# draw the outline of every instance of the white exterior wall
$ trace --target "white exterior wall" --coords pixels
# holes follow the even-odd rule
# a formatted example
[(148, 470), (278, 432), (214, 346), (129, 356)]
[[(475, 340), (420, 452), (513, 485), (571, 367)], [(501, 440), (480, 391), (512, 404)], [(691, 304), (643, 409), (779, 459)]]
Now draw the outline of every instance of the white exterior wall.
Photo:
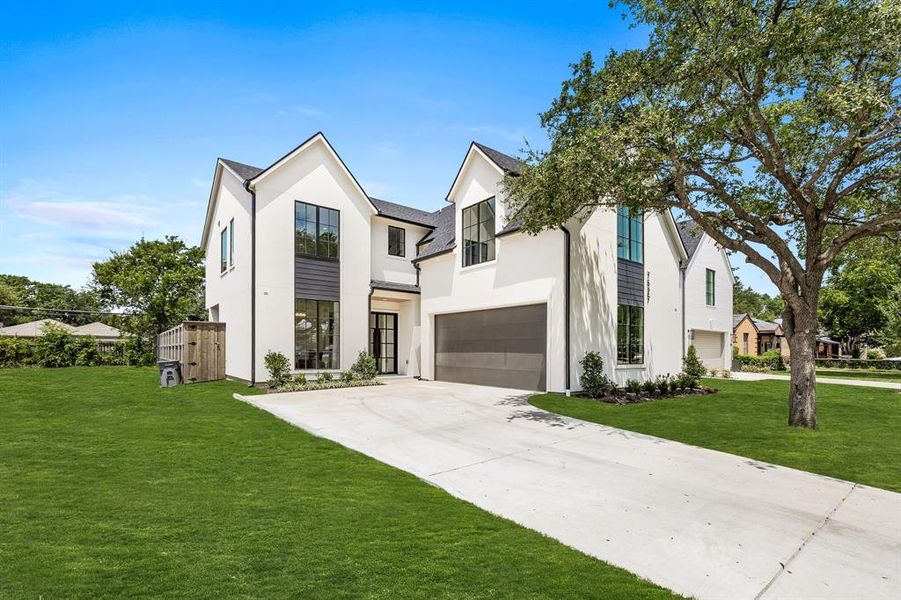
[[(419, 376), (420, 318), (420, 297), (416, 295), (385, 292), (377, 290), (372, 301), (372, 311), (397, 314), (398, 341), (397, 348), (397, 366), (399, 375)], [(393, 300), (400, 297), (410, 298), (406, 300)], [(391, 298), (383, 299), (386, 295)]]
[[(433, 339), (434, 317), (438, 314), (542, 303), (547, 303), (547, 365), (546, 382), (549, 390), (563, 390), (565, 386), (564, 346), (563, 235), (558, 231), (549, 231), (534, 237), (516, 233), (496, 239), (496, 257), (494, 261), (463, 268), (461, 246), (446, 254), (421, 262), (421, 376), (426, 379), (434, 379), (434, 344)], [(503, 176), (500, 170), (480, 156), (470, 162), (461, 174), (454, 196), (456, 216), (455, 240), (461, 240), (462, 209), (492, 196), (496, 197), (496, 230), (503, 228), (505, 215), (502, 195), (499, 186)]]
[[(227, 169), (219, 166), (220, 174), (209, 235), (205, 248), (206, 256), (206, 306), (211, 318), (226, 324), (226, 374), (230, 377), (246, 380), (250, 380), (250, 353), (251, 227), (251, 198), (240, 180)], [(220, 273), (220, 234), (233, 217), (235, 221), (235, 237), (234, 266), (224, 273)], [(217, 306), (219, 310), (210, 310)]]
[(261, 381), (267, 377), (262, 357), (270, 350), (280, 352), (294, 360), (294, 302), (295, 298), (294, 269), (294, 222), (295, 200), (340, 210), (339, 250), (340, 270), (339, 357), (340, 368), (345, 369), (352, 364), (360, 350), (368, 349), (368, 316), (370, 261), (370, 219), (375, 212), (322, 140), (315, 140), (311, 145), (257, 183), (257, 277), (256, 378)]
[(622, 386), (627, 379), (644, 379), (666, 373), (677, 374), (681, 369), (681, 314), (679, 280), (678, 250), (673, 243), (672, 236), (665, 231), (664, 215), (651, 214), (644, 221), (644, 264), (645, 302), (644, 313), (645, 365), (617, 365), (617, 223), (615, 210), (608, 209), (596, 211), (582, 223), (572, 222), (567, 227), (571, 233), (571, 365), (572, 389), (579, 390), (580, 361), (588, 351), (597, 351), (603, 356), (606, 374)]
[[(734, 281), (730, 263), (724, 251), (720, 249), (712, 238), (704, 234), (687, 267), (685, 275), (686, 347), (691, 344), (691, 332), (695, 330), (712, 331), (722, 333), (724, 338), (721, 369), (729, 369), (731, 365), (733, 289)], [(715, 306), (706, 306), (706, 269), (715, 270)]]
[[(416, 244), (429, 230), (422, 227), (378, 216), (372, 218), (371, 237), (371, 280), (386, 281), (409, 284), (416, 284), (416, 271), (411, 261), (416, 255)], [(398, 227), (405, 229), (405, 257), (392, 256), (388, 254), (388, 226)]]

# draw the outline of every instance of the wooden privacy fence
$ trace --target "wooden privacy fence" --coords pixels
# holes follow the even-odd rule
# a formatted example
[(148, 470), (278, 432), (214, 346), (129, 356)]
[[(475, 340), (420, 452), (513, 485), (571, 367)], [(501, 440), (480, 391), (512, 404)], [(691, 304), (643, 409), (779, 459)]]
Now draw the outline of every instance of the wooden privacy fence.
[(175, 327), (159, 334), (157, 338), (157, 361), (176, 361), (180, 363), (182, 378), (185, 383), (192, 383), (225, 379), (225, 323), (187, 321)]

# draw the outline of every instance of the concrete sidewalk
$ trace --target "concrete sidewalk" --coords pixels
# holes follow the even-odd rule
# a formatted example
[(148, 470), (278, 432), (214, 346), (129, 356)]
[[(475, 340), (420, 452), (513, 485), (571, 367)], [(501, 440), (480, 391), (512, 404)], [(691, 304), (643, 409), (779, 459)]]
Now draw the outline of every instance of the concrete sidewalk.
[(304, 429), (412, 473), (484, 509), (552, 537), (583, 552), (626, 569), (681, 594), (702, 598), (896, 598), (901, 596), (901, 495), (701, 448), (554, 415), (530, 406), (521, 391), (437, 382), (394, 380), (384, 386), (246, 397), (242, 399)]
[[(893, 382), (856, 379), (833, 378), (817, 376), (816, 383), (847, 385), (889, 389), (897, 391), (901, 391), (901, 383)], [(747, 381), (772, 380), (777, 380), (790, 381), (790, 376), (784, 375), (765, 373), (755, 373), (732, 371), (732, 379)]]

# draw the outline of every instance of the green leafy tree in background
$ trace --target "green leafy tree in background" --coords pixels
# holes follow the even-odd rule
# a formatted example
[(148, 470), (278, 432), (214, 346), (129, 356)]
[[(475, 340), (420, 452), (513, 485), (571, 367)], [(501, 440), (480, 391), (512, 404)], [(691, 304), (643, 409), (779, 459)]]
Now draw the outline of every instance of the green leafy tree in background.
[(0, 304), (33, 308), (58, 309), (52, 312), (0, 310), (0, 320), (8, 325), (26, 322), (49, 317), (74, 325), (79, 325), (98, 320), (98, 314), (74, 312), (78, 311), (98, 311), (100, 307), (100, 300), (92, 290), (76, 290), (67, 285), (39, 282), (23, 276), (0, 274)]
[(94, 264), (92, 287), (106, 307), (121, 309), (137, 315), (122, 322), (126, 330), (152, 343), (156, 334), (185, 320), (204, 319), (204, 275), (203, 252), (199, 247), (190, 247), (177, 237), (168, 236), (163, 240), (150, 241), (142, 239), (121, 253), (113, 252), (109, 259)]
[(853, 245), (839, 256), (830, 271), (830, 276), (822, 292), (820, 307), (821, 321), (831, 335), (842, 340), (846, 351), (854, 355), (859, 355), (861, 343), (885, 345), (889, 353), (893, 355), (900, 353), (901, 297), (901, 243), (888, 239), (872, 238)]
[(783, 325), (792, 356), (788, 423), (794, 426), (816, 428), (815, 357), (820, 289), (831, 263), (851, 243), (871, 236), (896, 235), (901, 231), (899, 77), (901, 70), (901, 3), (873, 0), (797, 1), (771, 0), (629, 0), (624, 3), (637, 24), (650, 27), (648, 47), (610, 54), (600, 69), (586, 53), (541, 121), (551, 137), (549, 151), (530, 150), (520, 176), (506, 179), (512, 209), (528, 233), (554, 228), (599, 206), (625, 205), (637, 211), (677, 210), (691, 218), (720, 245), (761, 269), (777, 288), (784, 302)]
[(739, 314), (746, 313), (769, 322), (783, 315), (784, 306), (781, 297), (773, 296), (755, 291), (748, 286), (743, 285), (736, 274), (733, 289), (733, 314)]

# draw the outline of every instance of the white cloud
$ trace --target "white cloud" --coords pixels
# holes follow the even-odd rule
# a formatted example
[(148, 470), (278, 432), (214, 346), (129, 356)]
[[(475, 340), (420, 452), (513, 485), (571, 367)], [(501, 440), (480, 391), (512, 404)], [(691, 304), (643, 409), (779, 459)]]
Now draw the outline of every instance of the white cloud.
[(123, 202), (71, 201), (26, 201), (11, 203), (12, 209), (18, 214), (46, 224), (72, 226), (88, 230), (101, 231), (117, 231), (124, 227), (139, 228), (157, 223), (150, 218), (146, 207), (140, 205)]

